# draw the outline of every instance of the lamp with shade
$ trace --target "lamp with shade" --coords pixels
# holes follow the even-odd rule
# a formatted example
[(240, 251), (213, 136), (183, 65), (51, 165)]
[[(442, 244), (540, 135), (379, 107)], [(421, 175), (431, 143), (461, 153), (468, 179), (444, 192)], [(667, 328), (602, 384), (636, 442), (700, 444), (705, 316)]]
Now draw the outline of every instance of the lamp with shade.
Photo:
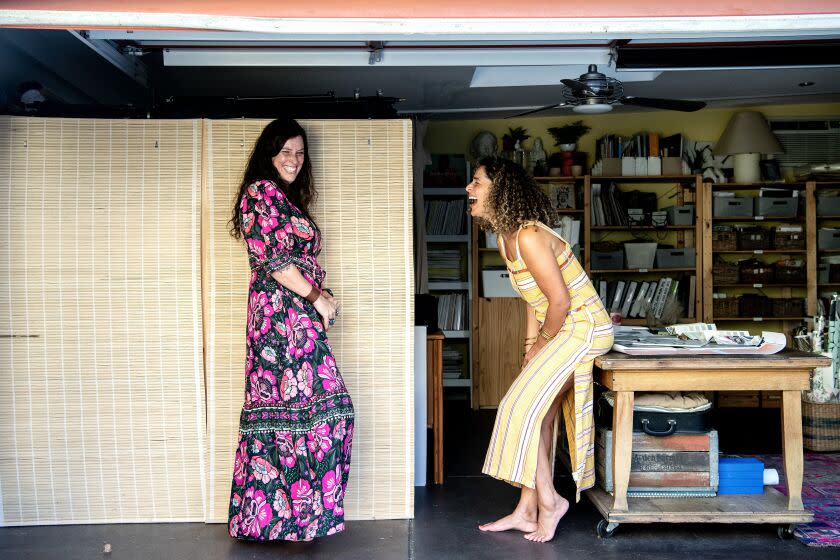
[(760, 178), (759, 161), (762, 154), (774, 154), (785, 153), (783, 148), (771, 130), (765, 118), (761, 113), (753, 111), (742, 111), (734, 114), (729, 121), (726, 128), (714, 148), (715, 155), (734, 155), (734, 174), (735, 182), (747, 184), (758, 182)]

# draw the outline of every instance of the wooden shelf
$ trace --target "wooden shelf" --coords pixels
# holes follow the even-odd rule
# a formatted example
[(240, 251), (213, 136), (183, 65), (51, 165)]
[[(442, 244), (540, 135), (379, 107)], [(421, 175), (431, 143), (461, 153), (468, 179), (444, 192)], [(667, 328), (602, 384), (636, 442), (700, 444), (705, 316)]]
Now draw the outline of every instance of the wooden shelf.
[(745, 217), (714, 217), (713, 222), (749, 222), (753, 223), (758, 222), (802, 222), (806, 219), (801, 216), (787, 216), (789, 217), (781, 216), (749, 216)]
[(729, 251), (715, 250), (712, 251), (717, 254), (753, 254), (758, 255), (771, 253), (776, 254), (783, 254), (806, 253), (808, 252), (804, 249), (775, 249), (753, 250), (733, 250)]
[(714, 317), (714, 322), (723, 321), (731, 321), (754, 322), (788, 321), (799, 321), (807, 319), (807, 317), (801, 317)]
[(765, 183), (724, 183), (720, 184), (716, 183), (711, 184), (713, 190), (753, 190), (763, 188), (769, 188), (797, 190), (805, 189), (806, 183), (802, 182), (787, 183), (771, 182)]
[(426, 235), (426, 242), (432, 243), (461, 242), (469, 242), (469, 235), (462, 234), (460, 235)]
[(563, 208), (565, 209), (556, 209), (557, 214), (581, 214), (585, 211), (582, 209)]
[(471, 379), (451, 378), (444, 378), (442, 381), (443, 387), (471, 387), (472, 383)]
[(641, 226), (629, 225), (627, 226), (593, 226), (589, 229), (592, 231), (632, 231), (647, 230), (651, 231), (660, 230), (694, 230), (696, 225), (679, 225), (657, 226), (651, 226), (645, 225)]
[(748, 283), (736, 283), (734, 284), (714, 284), (714, 288), (726, 288), (730, 287), (741, 288), (783, 288), (806, 288), (808, 283)]
[(425, 187), (423, 191), (424, 196), (462, 196), (466, 198), (467, 194), (464, 186), (459, 187)]
[(645, 269), (647, 268), (635, 269), (608, 269), (590, 270), (591, 275), (599, 274), (622, 273), (660, 273), (683, 272), (696, 272), (696, 268), (692, 267), (690, 268), (653, 268)]
[(593, 183), (598, 183), (604, 181), (608, 181), (630, 183), (670, 183), (679, 182), (692, 183), (696, 181), (696, 175), (661, 175), (659, 176), (591, 176), (589, 180)]
[(444, 330), (440, 332), (442, 332), (445, 338), (449, 339), (468, 338), (470, 337), (470, 330)]
[(820, 249), (818, 250), (820, 253), (831, 254), (836, 254), (840, 253), (840, 249)]

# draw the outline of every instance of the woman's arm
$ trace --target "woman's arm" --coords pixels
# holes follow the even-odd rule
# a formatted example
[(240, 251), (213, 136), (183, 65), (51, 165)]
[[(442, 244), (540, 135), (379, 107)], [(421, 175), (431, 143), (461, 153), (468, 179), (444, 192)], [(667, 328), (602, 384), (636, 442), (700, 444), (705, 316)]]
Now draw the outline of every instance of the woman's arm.
[(570, 307), (570, 296), (554, 251), (552, 243), (563, 243), (537, 226), (529, 226), (521, 230), (519, 234), (519, 247), (520, 255), (541, 291), (546, 296), (548, 303), (545, 320), (534, 344), (526, 354), (525, 359), (525, 364), (556, 335), (564, 323)]
[(539, 335), (539, 331), (540, 325), (536, 318), (535, 311), (528, 303), (524, 303), (526, 310), (526, 323), (524, 347), (522, 366), (523, 369), (527, 362), (524, 359), (524, 357), (535, 343)]
[[(317, 290), (318, 288), (312, 286), (295, 265), (291, 264), (282, 269), (273, 271), (271, 274), (274, 279), (283, 286), (303, 298), (307, 297), (313, 289)], [(321, 292), (313, 302), (313, 304), (320, 315), (322, 316), (324, 328), (329, 331), (330, 325), (330, 321), (335, 318), (338, 306), (337, 300), (326, 292)]]

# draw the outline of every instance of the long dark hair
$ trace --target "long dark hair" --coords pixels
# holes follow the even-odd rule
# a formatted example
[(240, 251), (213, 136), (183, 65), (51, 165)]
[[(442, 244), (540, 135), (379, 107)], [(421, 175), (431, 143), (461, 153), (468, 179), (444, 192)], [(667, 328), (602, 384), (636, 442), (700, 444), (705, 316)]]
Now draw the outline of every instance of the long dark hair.
[[(267, 125), (257, 139), (245, 170), (234, 203), (230, 222), (230, 234), (237, 239), (241, 237), (241, 217), (239, 211), (240, 203), (249, 185), (261, 180), (271, 180), (282, 190), (290, 201), (305, 214), (308, 219), (314, 223), (309, 209), (317, 198), (308, 149), (308, 142), (306, 132), (293, 118), (278, 118)], [(293, 183), (288, 184), (283, 180), (271, 160), (278, 154), (288, 140), (299, 136), (303, 138), (304, 146), (304, 164)]]
[(489, 203), (494, 215), (488, 220), (480, 220), (479, 226), (499, 233), (517, 230), (523, 223), (533, 220), (538, 220), (550, 226), (555, 225), (556, 212), (552, 207), (548, 197), (532, 177), (528, 175), (522, 167), (509, 160), (493, 156), (481, 158), (476, 167), (483, 167), (492, 185), (489, 196)]

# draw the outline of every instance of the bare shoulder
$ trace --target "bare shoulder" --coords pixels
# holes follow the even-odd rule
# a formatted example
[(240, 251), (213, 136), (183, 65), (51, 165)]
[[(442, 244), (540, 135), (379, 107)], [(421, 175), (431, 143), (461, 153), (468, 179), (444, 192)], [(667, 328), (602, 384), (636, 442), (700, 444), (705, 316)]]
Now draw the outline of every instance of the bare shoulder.
[(519, 233), (519, 247), (523, 255), (530, 254), (537, 254), (549, 251), (557, 255), (565, 249), (565, 244), (562, 240), (545, 229), (537, 225), (529, 224), (521, 229)]

